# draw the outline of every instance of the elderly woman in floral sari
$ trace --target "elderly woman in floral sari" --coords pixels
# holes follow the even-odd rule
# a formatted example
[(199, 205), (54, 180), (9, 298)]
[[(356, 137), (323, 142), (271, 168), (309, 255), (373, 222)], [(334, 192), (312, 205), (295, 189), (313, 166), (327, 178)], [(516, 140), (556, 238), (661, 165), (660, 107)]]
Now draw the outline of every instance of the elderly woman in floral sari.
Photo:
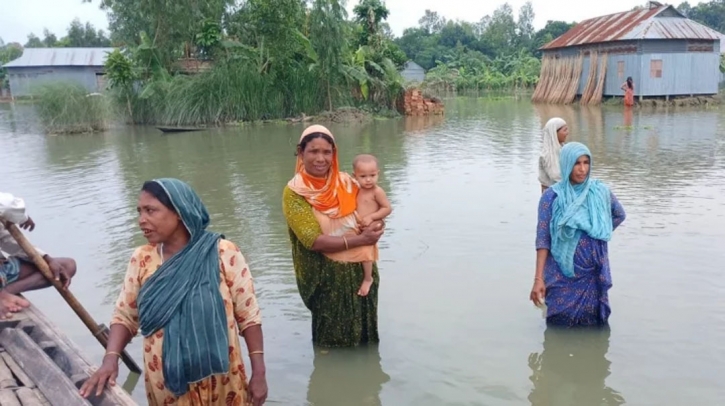
[[(209, 215), (198, 195), (185, 183), (175, 179), (159, 179), (144, 183), (138, 202), (139, 224), (149, 244), (137, 248), (131, 257), (112, 320), (106, 354), (101, 367), (81, 388), (81, 396), (100, 395), (105, 384), (115, 385), (120, 354), (140, 328), (143, 337), (146, 394), (149, 405), (240, 405), (244, 404), (263, 405), (267, 395), (260, 314), (249, 269), (238, 247), (219, 234), (208, 231)], [(238, 337), (240, 333), (244, 337), (251, 361), (252, 375), (248, 384)]]
[(608, 291), (612, 285), (608, 252), (608, 244), (614, 231), (625, 219), (624, 209), (615, 196), (604, 183), (590, 177), (592, 154), (584, 144), (573, 142), (563, 146), (560, 158), (561, 180), (542, 194), (539, 205), (536, 244), (537, 254), (535, 280), (529, 299), (539, 306), (544, 299), (547, 306), (546, 318), (549, 324), (569, 327), (578, 326), (606, 325), (611, 312), (608, 297)]
[(283, 191), (283, 211), (288, 225), (292, 248), (292, 255), (298, 288), (303, 301), (312, 314), (312, 342), (323, 347), (350, 347), (365, 343), (379, 342), (377, 326), (377, 304), (379, 279), (376, 263), (373, 267), (373, 284), (367, 296), (362, 297), (357, 294), (360, 282), (363, 277), (362, 259), (383, 234), (383, 224), (378, 222), (360, 230), (356, 213), (356, 199), (358, 187), (349, 175), (339, 171), (338, 152), (333, 135), (326, 127), (314, 125), (304, 130), (297, 147), (297, 159), (296, 172)]

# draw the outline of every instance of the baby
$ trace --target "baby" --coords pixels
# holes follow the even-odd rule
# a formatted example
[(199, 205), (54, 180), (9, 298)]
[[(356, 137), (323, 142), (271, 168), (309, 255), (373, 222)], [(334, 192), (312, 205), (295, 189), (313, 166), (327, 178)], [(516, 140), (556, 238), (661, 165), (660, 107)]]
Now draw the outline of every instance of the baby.
[[(379, 172), (378, 163), (377, 159), (373, 155), (363, 154), (355, 157), (353, 161), (353, 174), (359, 185), (359, 192), (357, 198), (357, 212), (360, 219), (360, 224), (362, 228), (368, 227), (373, 223), (384, 219), (391, 214), (392, 208), (384, 190), (377, 185)], [(367, 296), (373, 281), (372, 276), (373, 264), (373, 260), (363, 262), (364, 277), (358, 292), (359, 296)], [(377, 246), (375, 248), (373, 257), (377, 260)]]

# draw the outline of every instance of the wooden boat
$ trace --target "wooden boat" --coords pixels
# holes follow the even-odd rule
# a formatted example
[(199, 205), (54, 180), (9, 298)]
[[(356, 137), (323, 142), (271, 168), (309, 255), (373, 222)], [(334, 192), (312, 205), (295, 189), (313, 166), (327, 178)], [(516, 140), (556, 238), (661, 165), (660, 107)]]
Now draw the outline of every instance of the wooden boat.
[(78, 347), (72, 342), (32, 304), (29, 308), (17, 313), (10, 320), (0, 320), (0, 405), (6, 406), (53, 406), (82, 405), (105, 406), (139, 406), (119, 385), (110, 388), (106, 388), (101, 396), (84, 399), (79, 395), (79, 388), (90, 376), (94, 368)]
[(199, 131), (203, 130), (206, 128), (198, 127), (185, 127), (165, 126), (157, 126), (156, 128), (165, 133), (173, 133), (184, 132)]

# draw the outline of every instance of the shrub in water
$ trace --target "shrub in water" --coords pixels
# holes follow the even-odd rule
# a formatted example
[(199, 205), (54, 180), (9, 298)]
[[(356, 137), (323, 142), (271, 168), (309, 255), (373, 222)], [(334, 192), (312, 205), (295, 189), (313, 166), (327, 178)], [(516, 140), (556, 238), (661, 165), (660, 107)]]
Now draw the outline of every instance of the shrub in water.
[(96, 93), (90, 94), (81, 86), (74, 83), (57, 82), (38, 86), (33, 92), (33, 96), (37, 98), (36, 105), (37, 113), (46, 132), (51, 133), (79, 133), (101, 131), (108, 128), (110, 112), (109, 104), (105, 96)]

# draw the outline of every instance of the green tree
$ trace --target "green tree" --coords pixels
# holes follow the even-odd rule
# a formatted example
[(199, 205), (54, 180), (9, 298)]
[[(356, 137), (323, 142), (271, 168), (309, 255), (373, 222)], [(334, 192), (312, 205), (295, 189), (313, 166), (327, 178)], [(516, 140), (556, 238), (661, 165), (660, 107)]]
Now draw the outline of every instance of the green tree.
[(428, 34), (434, 34), (439, 33), (446, 24), (446, 19), (442, 17), (436, 12), (426, 9), (423, 17), (418, 21), (420, 28)]
[(88, 22), (82, 24), (80, 20), (76, 18), (71, 23), (67, 30), (66, 36), (61, 40), (69, 47), (110, 47), (111, 43), (109, 38), (107, 38), (103, 30), (96, 30), (94, 26)]
[(2, 89), (8, 88), (9, 84), (7, 78), (7, 70), (1, 66), (22, 56), (23, 51), (23, 47), (18, 43), (13, 43), (5, 44), (1, 37), (0, 39), (0, 93), (2, 93)]
[(389, 17), (389, 11), (383, 2), (379, 0), (361, 0), (359, 4), (354, 7), (353, 12), (355, 16), (355, 21), (363, 27), (363, 37), (361, 41), (364, 44), (373, 45), (373, 42), (380, 42), (383, 40), (380, 34), (380, 24)]
[(533, 42), (536, 32), (534, 28), (533, 23), (535, 15), (531, 1), (527, 1), (520, 9), (518, 19), (516, 24), (517, 26), (516, 30), (519, 38), (519, 46), (529, 50), (534, 51), (533, 46)]
[(305, 5), (303, 1), (297, 0), (248, 0), (239, 8), (228, 15), (226, 25), (228, 34), (246, 45), (263, 50), (269, 57), (271, 63), (283, 64), (298, 54), (303, 52), (303, 47), (296, 34), (304, 29), (305, 19)]
[(576, 23), (569, 23), (562, 21), (555, 21), (549, 20), (543, 28), (534, 34), (533, 47), (535, 55), (540, 56), (538, 49), (562, 35), (568, 31), (576, 25)]
[(28, 35), (28, 40), (25, 46), (27, 48), (54, 47), (110, 47), (111, 43), (105, 34), (103, 30), (97, 30), (88, 22), (84, 25), (77, 18), (72, 21), (67, 30), (66, 35), (59, 40), (55, 34), (50, 32), (47, 28), (44, 31), (44, 37), (41, 41), (36, 35), (32, 33)]
[(31, 33), (30, 33), (27, 38), (29, 38), (24, 46), (26, 48), (40, 48), (44, 47), (44, 45), (42, 41), (35, 34)]
[[(140, 32), (146, 33), (150, 39), (164, 67), (170, 70), (178, 59), (183, 57), (190, 58), (196, 55), (195, 43), (197, 34), (203, 31), (203, 24), (210, 20), (220, 24), (227, 11), (235, 6), (236, 2), (232, 0), (108, 0), (99, 0), (100, 7), (108, 13), (112, 41), (122, 46), (138, 46), (141, 42)], [(93, 0), (82, 0), (87, 3)]]
[(324, 80), (329, 110), (333, 110), (332, 88), (341, 80), (344, 66), (343, 59), (346, 51), (345, 32), (345, 21), (347, 16), (344, 0), (314, 0), (309, 19), (309, 31), (312, 47), (316, 55), (317, 62), (314, 66), (319, 70), (320, 77)]
[(487, 25), (483, 35), (485, 40), (490, 46), (494, 53), (498, 55), (505, 55), (517, 51), (516, 47), (517, 43), (516, 23), (513, 15), (513, 11), (510, 4), (506, 3), (496, 9)]
[(712, 0), (708, 2), (702, 2), (693, 7), (687, 2), (681, 3), (677, 8), (678, 10), (689, 18), (722, 33), (725, 32), (725, 1), (721, 0)]

